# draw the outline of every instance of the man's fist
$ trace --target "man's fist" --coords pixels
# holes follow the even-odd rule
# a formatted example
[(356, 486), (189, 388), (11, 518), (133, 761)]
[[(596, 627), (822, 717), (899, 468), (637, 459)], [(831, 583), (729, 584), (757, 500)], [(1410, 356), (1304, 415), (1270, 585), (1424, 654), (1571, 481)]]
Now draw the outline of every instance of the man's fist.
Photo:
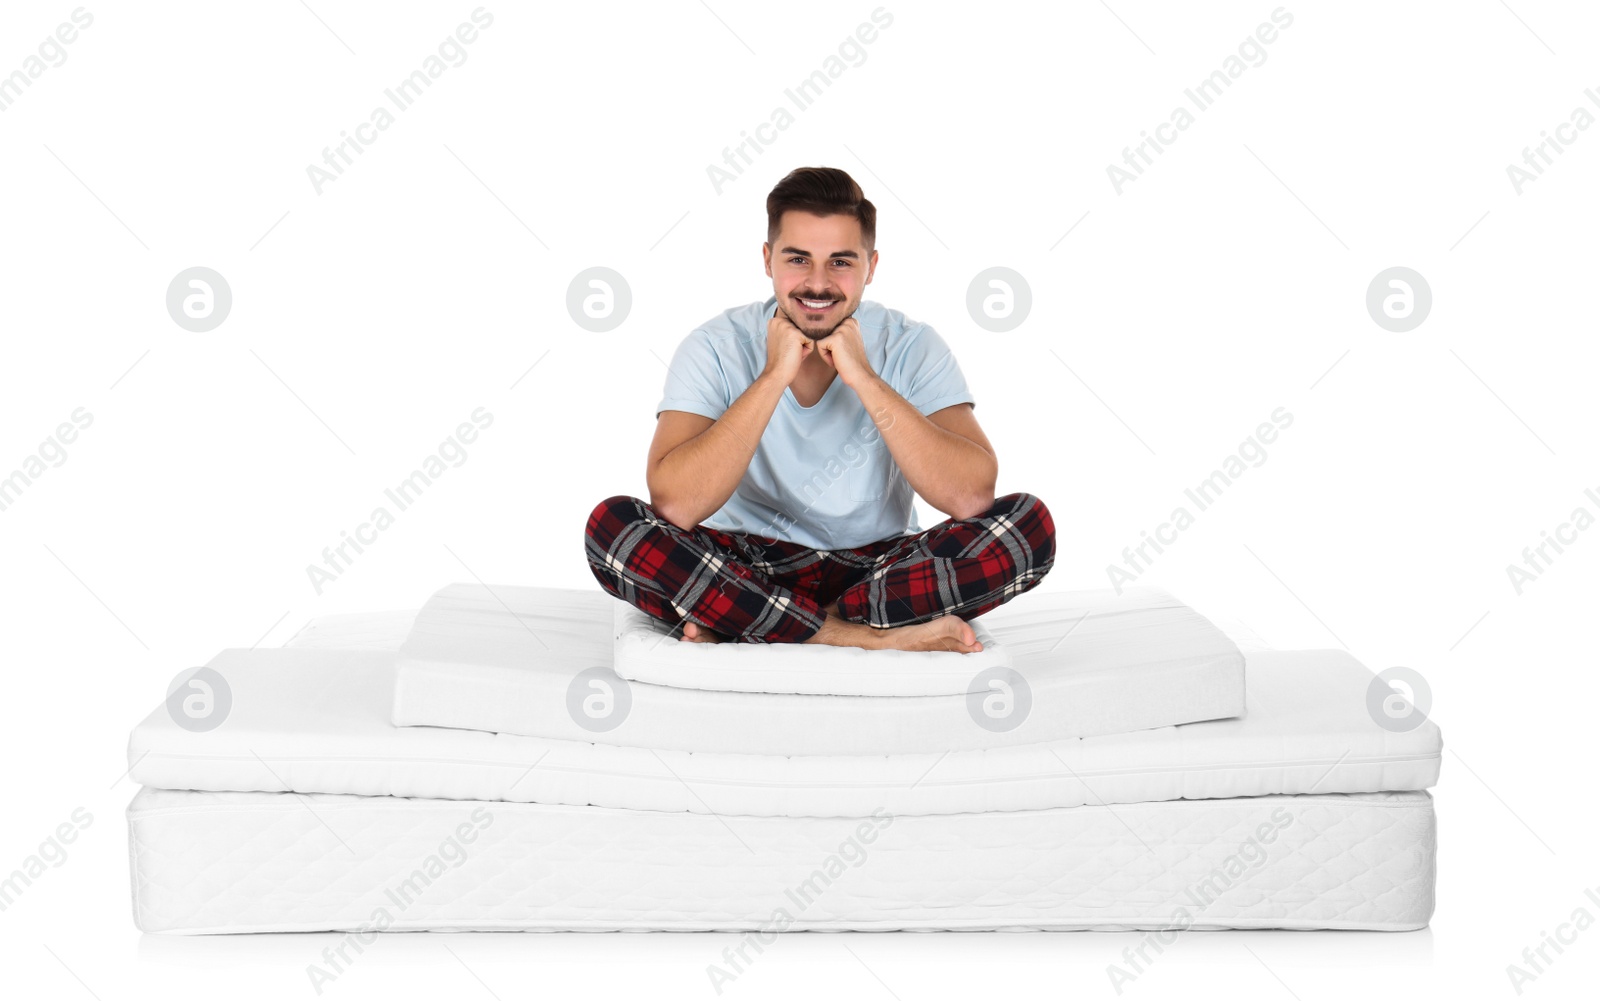
[(853, 388), (863, 379), (870, 379), (875, 374), (867, 358), (858, 322), (853, 315), (840, 323), (830, 335), (817, 343), (817, 348), (824, 360), (835, 370), (842, 381)]
[(775, 374), (786, 385), (792, 383), (805, 359), (816, 349), (816, 343), (804, 334), (790, 319), (780, 306), (768, 323), (767, 344), (767, 359), (764, 374)]

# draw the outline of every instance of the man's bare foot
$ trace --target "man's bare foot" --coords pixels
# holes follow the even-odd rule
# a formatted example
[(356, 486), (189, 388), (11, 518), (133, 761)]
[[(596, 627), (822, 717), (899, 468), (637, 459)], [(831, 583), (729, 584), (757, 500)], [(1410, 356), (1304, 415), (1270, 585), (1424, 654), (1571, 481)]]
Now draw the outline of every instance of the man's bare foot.
[(950, 651), (962, 653), (981, 652), (983, 648), (969, 623), (952, 614), (947, 614), (931, 621), (886, 629), (877, 629), (865, 624), (848, 622), (833, 616), (825, 618), (823, 626), (805, 642), (839, 646), (851, 646), (869, 649), (894, 649), (910, 651)]
[(683, 624), (684, 630), (683, 634), (680, 638), (681, 642), (717, 643), (723, 641), (723, 637), (711, 630), (702, 627), (690, 620), (684, 620)]

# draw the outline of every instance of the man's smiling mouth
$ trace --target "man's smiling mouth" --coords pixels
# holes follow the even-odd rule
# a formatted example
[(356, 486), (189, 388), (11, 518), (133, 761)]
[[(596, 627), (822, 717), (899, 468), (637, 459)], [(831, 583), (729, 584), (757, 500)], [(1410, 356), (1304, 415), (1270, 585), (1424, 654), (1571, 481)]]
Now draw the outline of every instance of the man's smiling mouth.
[(818, 300), (801, 297), (796, 297), (796, 301), (800, 302), (805, 311), (813, 313), (821, 313), (831, 309), (837, 300), (831, 299)]

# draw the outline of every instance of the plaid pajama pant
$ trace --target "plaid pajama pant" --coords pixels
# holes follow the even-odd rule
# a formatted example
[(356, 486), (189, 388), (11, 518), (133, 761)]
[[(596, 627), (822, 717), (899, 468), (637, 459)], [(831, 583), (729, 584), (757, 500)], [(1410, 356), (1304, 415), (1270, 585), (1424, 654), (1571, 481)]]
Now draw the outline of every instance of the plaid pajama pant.
[(1042, 501), (1027, 493), (1014, 493), (998, 498), (990, 509), (975, 518), (945, 521), (926, 530), (849, 549), (817, 550), (793, 542), (699, 526), (687, 531), (665, 520), (647, 503), (630, 495), (609, 497), (593, 509), (586, 526), (586, 559), (603, 590), (675, 626), (686, 618), (707, 629), (743, 642), (777, 643), (806, 641), (823, 625), (824, 607), (836, 601), (842, 619), (887, 628), (927, 621), (951, 613), (968, 621), (1037, 586), (1052, 566), (1055, 548), (1053, 519)]

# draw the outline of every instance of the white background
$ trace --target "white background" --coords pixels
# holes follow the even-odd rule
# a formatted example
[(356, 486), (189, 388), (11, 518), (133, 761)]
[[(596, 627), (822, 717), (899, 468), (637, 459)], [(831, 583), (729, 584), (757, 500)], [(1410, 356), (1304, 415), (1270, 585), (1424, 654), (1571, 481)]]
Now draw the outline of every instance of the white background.
[[(10, 871), (79, 806), (94, 816), (66, 858), (0, 915), (7, 994), (98, 998), (313, 996), (304, 973), (323, 943), (311, 936), (184, 940), (140, 936), (129, 919), (124, 740), (176, 673), (230, 646), (278, 645), (313, 616), (416, 606), (451, 580), (592, 588), (579, 531), (601, 497), (639, 494), (664, 360), (698, 322), (772, 292), (760, 265), (766, 192), (795, 165), (843, 167), (878, 205), (880, 265), (868, 297), (932, 324), (956, 351), (1001, 459), (999, 490), (1036, 492), (1054, 512), (1061, 551), (1041, 591), (1090, 588), (1279, 406), (1295, 423), (1142, 577), (1285, 648), (1345, 647), (1373, 668), (1408, 665), (1427, 676), (1443, 732), (1438, 907), (1431, 930), (1413, 934), (1186, 935), (1128, 995), (1203, 997), (1514, 997), (1505, 968), (1600, 886), (1592, 812), (1598, 530), (1585, 533), (1519, 596), (1505, 570), (1600, 491), (1595, 445), (1595, 188), (1600, 128), (1590, 128), (1518, 195), (1505, 170), (1600, 89), (1596, 12), (1577, 2), (1291, 5), (1293, 25), (1120, 196), (1105, 171), (1271, 16), (1272, 3), (884, 5), (894, 23), (721, 194), (706, 173), (871, 15), (872, 2), (491, 4), (493, 27), (320, 196), (305, 173), (469, 16), (475, 4), (92, 4), (93, 24), (0, 117), (0, 477), (19, 467), (78, 406), (95, 421), (0, 517), (7, 715), (0, 737), (7, 778), (0, 869)], [(1104, 971), (1136, 935), (788, 936), (728, 991), (750, 997), (1114, 996)], [(704, 973), (731, 936), (388, 937), (328, 991), (343, 996), (714, 996)], [(496, 418), (468, 454), (320, 595), (306, 574), (478, 406)], [(968, 282), (993, 265), (1017, 269), (1033, 288), (1033, 312), (1010, 333), (985, 332), (966, 312)], [(1410, 333), (1385, 331), (1366, 312), (1367, 284), (1389, 266), (1415, 268), (1432, 286), (1433, 312)], [(225, 275), (235, 302), (220, 328), (191, 334), (165, 312), (167, 283), (197, 264)], [(567, 283), (596, 264), (626, 276), (634, 307), (614, 332), (586, 333), (566, 312)], [(0, 9), (0, 74), (19, 68), (75, 5), (25, 2)], [(1600, 971), (1600, 930), (1589, 930), (1526, 994), (1570, 997)]]

